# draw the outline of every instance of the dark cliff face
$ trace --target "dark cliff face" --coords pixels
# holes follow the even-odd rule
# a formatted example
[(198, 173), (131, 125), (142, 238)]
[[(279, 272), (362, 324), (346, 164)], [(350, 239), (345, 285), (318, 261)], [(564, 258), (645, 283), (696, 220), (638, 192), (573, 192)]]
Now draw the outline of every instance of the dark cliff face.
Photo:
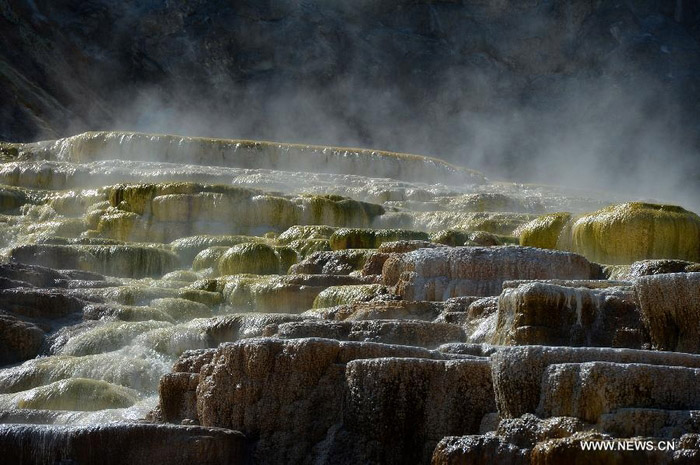
[[(90, 129), (129, 129), (226, 137), (239, 137), (368, 146), (430, 154), (517, 179), (529, 179), (553, 164), (564, 164), (592, 153), (618, 169), (658, 152), (655, 143), (685, 155), (682, 168), (698, 168), (689, 153), (697, 153), (700, 119), (696, 110), (700, 101), (700, 5), (687, 0), (641, 1), (487, 1), (373, 0), (328, 2), (319, 0), (201, 1), (16, 0), (0, 2), (0, 139), (22, 141), (59, 137)], [(568, 159), (562, 148), (573, 147)], [(548, 156), (532, 161), (540, 152)]]

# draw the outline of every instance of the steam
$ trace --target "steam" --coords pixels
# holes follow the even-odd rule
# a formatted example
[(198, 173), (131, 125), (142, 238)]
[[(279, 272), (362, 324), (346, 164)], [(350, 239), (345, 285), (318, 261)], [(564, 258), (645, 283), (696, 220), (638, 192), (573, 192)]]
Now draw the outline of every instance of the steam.
[[(686, 66), (699, 66), (700, 61), (687, 55), (699, 45), (674, 20), (677, 10), (658, 12), (651, 7), (619, 5), (610, 13), (586, 12), (569, 3), (548, 9), (498, 2), (480, 7), (459, 6), (467, 11), (483, 9), (484, 19), (463, 18), (483, 45), (468, 44), (469, 55), (454, 46), (458, 39), (448, 34), (463, 30), (447, 23), (452, 10), (429, 3), (415, 7), (426, 14), (426, 23), (368, 3), (350, 8), (341, 2), (325, 11), (332, 25), (382, 24), (345, 37), (352, 42), (341, 48), (329, 39), (330, 50), (322, 34), (309, 30), (311, 44), (297, 52), (305, 56), (286, 55), (295, 44), (280, 44), (282, 60), (267, 67), (264, 53), (257, 59), (253, 51), (249, 63), (238, 55), (229, 56), (237, 70), (224, 63), (207, 66), (203, 83), (184, 73), (204, 49), (197, 39), (177, 39), (182, 62), (175, 60), (169, 76), (152, 85), (127, 83), (108, 123), (76, 123), (72, 130), (111, 129), (211, 137), (254, 139), (373, 148), (429, 155), (484, 172), (492, 179), (551, 184), (617, 193), (631, 199), (675, 203), (700, 212), (700, 125), (693, 102), (697, 100), (697, 87), (685, 82)], [(226, 10), (231, 20), (245, 28), (245, 42), (238, 51), (244, 56), (248, 45), (281, 40), (273, 23), (259, 24)], [(273, 21), (296, 14), (291, 2), (260, 9), (261, 15)], [(388, 37), (371, 43), (383, 48), (375, 53), (363, 43), (366, 30)], [(401, 39), (405, 24), (420, 30)], [(686, 18), (695, 11), (691, 6), (682, 12)], [(420, 55), (434, 50), (436, 57)]]
[[(477, 96), (459, 87), (461, 72), (455, 71), (440, 86), (437, 100), (417, 112), (415, 102), (408, 101), (399, 93), (376, 88), (348, 91), (346, 85), (312, 89), (298, 89), (266, 96), (258, 88), (237, 89), (236, 101), (224, 106), (203, 97), (198, 105), (191, 105), (186, 98), (166, 99), (154, 91), (142, 90), (120, 113), (115, 129), (209, 137), (253, 139), (373, 148), (429, 155), (484, 172), (492, 179), (549, 184), (619, 194), (631, 199), (675, 203), (700, 212), (697, 158), (694, 134), (683, 119), (683, 112), (674, 96), (664, 95), (657, 82), (645, 81), (634, 86), (622, 84), (614, 79), (598, 78), (592, 79), (572, 78), (555, 94), (524, 103), (515, 98), (490, 97), (498, 92), (481, 84)], [(497, 105), (475, 108), (474, 98)], [(458, 96), (458, 100), (447, 103), (449, 96)]]

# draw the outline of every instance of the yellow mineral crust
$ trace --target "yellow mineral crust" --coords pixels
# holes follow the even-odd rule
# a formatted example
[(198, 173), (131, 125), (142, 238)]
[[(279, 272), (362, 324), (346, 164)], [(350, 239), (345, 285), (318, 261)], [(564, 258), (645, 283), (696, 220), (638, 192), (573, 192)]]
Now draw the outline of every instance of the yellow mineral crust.
[(260, 243), (247, 243), (235, 245), (222, 255), (218, 262), (219, 272), (223, 275), (245, 274), (246, 273), (263, 275), (268, 274), (285, 274), (288, 268), (297, 261), (296, 252), (288, 247), (274, 247)]
[(385, 287), (379, 284), (366, 284), (362, 285), (356, 285), (334, 286), (328, 287), (319, 294), (314, 301), (313, 308), (324, 308), (357, 302), (367, 301), (380, 294), (387, 292)]
[(14, 406), (18, 408), (64, 410), (87, 411), (128, 407), (136, 403), (140, 398), (138, 392), (132, 389), (112, 384), (104, 381), (81, 378), (71, 378), (35, 388), (25, 392), (13, 395)]
[(330, 245), (333, 250), (337, 250), (353, 248), (376, 248), (385, 242), (391, 242), (401, 240), (428, 240), (429, 236), (424, 232), (396, 229), (351, 229), (343, 228), (334, 232), (330, 239)]
[(611, 205), (598, 211), (574, 217), (569, 213), (554, 213), (543, 215), (517, 229), (515, 234), (519, 235), (521, 245), (543, 248), (565, 250), (581, 254), (592, 261), (609, 265), (628, 265), (640, 260), (655, 259), (678, 259), (696, 262), (700, 260), (700, 216), (678, 206), (635, 202)]
[(696, 262), (700, 260), (700, 216), (677, 206), (634, 202), (612, 206), (581, 217), (574, 221), (571, 230), (570, 250), (585, 256), (590, 260), (608, 264), (630, 264), (638, 260), (659, 258), (682, 259)]
[(571, 219), (570, 213), (554, 213), (543, 215), (531, 221), (519, 228), (516, 232), (520, 239), (520, 245), (527, 246), (550, 249), (555, 249), (561, 232), (564, 227)]

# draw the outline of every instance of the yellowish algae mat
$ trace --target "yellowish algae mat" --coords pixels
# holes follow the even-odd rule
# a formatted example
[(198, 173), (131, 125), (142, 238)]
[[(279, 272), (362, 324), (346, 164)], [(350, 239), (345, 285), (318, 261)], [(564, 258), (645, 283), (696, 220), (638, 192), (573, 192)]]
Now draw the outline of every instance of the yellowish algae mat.
[(694, 262), (700, 261), (700, 216), (678, 206), (633, 202), (610, 206), (592, 213), (574, 216), (568, 213), (555, 213), (541, 216), (519, 229), (520, 241), (521, 245), (572, 251), (585, 256), (591, 261), (614, 265), (630, 264), (636, 261), (646, 259), (679, 259)]

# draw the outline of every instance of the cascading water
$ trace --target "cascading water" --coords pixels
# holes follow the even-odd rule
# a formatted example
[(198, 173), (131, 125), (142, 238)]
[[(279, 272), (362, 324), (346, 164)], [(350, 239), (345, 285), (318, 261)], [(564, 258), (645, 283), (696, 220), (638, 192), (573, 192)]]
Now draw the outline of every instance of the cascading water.
[[(334, 232), (334, 227), (385, 225), (395, 214), (423, 230), (463, 229), (471, 218), (463, 213), (449, 217), (449, 207), (464, 198), (462, 213), (471, 207), (478, 218), (511, 218), (518, 225), (520, 213), (480, 213), (495, 210), (478, 198), (495, 190), (477, 173), (416, 156), (271, 144), (112, 133), (92, 133), (52, 142), (20, 146), (21, 161), (6, 161), (1, 167), (4, 251), (6, 262), (98, 273), (85, 278), (65, 275), (35, 290), (37, 294), (54, 287), (84, 305), (75, 313), (75, 321), (51, 321), (38, 357), (0, 371), (0, 404), (12, 420), (71, 424), (142, 418), (156, 406), (158, 381), (184, 351), (215, 346), (217, 318), (243, 310), (270, 311), (280, 299), (286, 312), (299, 313), (317, 305), (371, 298), (380, 286), (347, 277), (344, 281), (279, 278), (300, 258), (307, 241), (330, 239), (331, 248), (345, 249), (365, 240)], [(504, 185), (506, 206), (557, 202), (559, 193), (523, 192), (514, 198)], [(368, 242), (367, 247), (377, 247), (382, 241), (429, 238), (426, 233), (395, 231)], [(251, 315), (246, 336), (260, 335), (263, 329)], [(322, 225), (331, 229), (289, 234), (306, 225)], [(449, 186), (415, 183), (417, 179), (451, 181)], [(50, 316), (28, 312), (25, 316), (39, 323)], [(13, 312), (19, 306), (9, 297), (2, 306)], [(22, 409), (42, 410), (23, 418)], [(513, 232), (500, 226), (498, 232)], [(426, 219), (441, 214), (440, 220)]]
[[(383, 344), (394, 343), (435, 348), (446, 342), (491, 342), (503, 344), (600, 342), (640, 348), (646, 341), (630, 282), (611, 283), (612, 288), (590, 284), (618, 268), (605, 268), (564, 250), (587, 252), (580, 244), (593, 239), (608, 219), (605, 212), (582, 217), (594, 234), (577, 226), (578, 215), (605, 207), (609, 202), (594, 192), (587, 196), (550, 187), (491, 183), (477, 173), (421, 157), (372, 152), (135, 134), (97, 133), (37, 144), (18, 145), (18, 156), (0, 164), (0, 251), (0, 337), (5, 343), (0, 355), (0, 423), (54, 426), (0, 427), (0, 443), (33, 449), (39, 464), (77, 454), (58, 444), (88, 435), (126, 437), (137, 422), (149, 438), (172, 433), (165, 426), (142, 426), (145, 420), (228, 426), (228, 420), (208, 422), (208, 403), (196, 401), (210, 388), (216, 393), (221, 387), (201, 383), (225, 362), (219, 345), (268, 335), (286, 339), (310, 337), (381, 343), (376, 347), (348, 348), (347, 363), (362, 352), (367, 359), (400, 352), (435, 360), (419, 369), (406, 361), (406, 373), (461, 369), (484, 371), (481, 347), (472, 355), (456, 353), (386, 349)], [(676, 233), (684, 236), (679, 255), (698, 247), (686, 232), (698, 230), (696, 215), (672, 208), (663, 240), (673, 242)], [(577, 329), (562, 336), (559, 325), (534, 333), (525, 321), (538, 321), (539, 304), (567, 313)], [(215, 442), (231, 439), (193, 426), (176, 434), (205, 435)], [(546, 280), (556, 278), (575, 281), (519, 286), (507, 280)], [(601, 326), (625, 323), (625, 331), (598, 336)], [(518, 242), (563, 250), (549, 251), (513, 246)], [(627, 251), (614, 258), (616, 263), (630, 263)], [(426, 184), (417, 180), (439, 180), (446, 184)], [(622, 317), (611, 320), (605, 312), (614, 311)], [(465, 359), (453, 367), (449, 357)], [(257, 361), (242, 370), (255, 372)], [(590, 260), (600, 256), (593, 247)]]

